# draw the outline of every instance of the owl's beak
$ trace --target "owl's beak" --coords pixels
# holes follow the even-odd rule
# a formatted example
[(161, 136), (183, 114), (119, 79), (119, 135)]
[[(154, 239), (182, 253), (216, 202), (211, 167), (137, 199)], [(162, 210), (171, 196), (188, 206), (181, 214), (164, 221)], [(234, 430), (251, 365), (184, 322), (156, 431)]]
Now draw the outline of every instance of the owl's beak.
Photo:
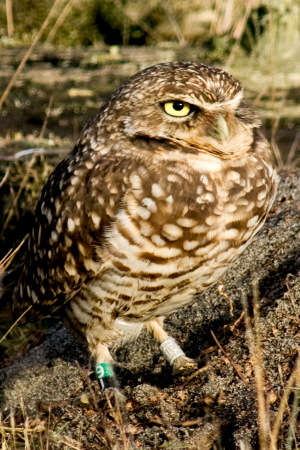
[(226, 141), (228, 138), (229, 133), (227, 124), (226, 120), (222, 114), (218, 114), (216, 121), (213, 124), (209, 129), (207, 134), (220, 142)]

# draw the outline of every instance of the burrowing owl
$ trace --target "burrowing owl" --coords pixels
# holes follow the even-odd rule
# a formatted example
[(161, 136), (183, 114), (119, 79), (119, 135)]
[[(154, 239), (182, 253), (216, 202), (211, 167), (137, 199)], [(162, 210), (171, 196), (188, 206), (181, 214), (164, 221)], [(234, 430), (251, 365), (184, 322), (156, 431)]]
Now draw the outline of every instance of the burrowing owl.
[(190, 361), (162, 328), (164, 316), (189, 303), (197, 292), (202, 292), (220, 279), (229, 266), (245, 249), (262, 226), (275, 196), (277, 178), (268, 144), (259, 131), (260, 119), (245, 103), (240, 83), (222, 70), (204, 65), (186, 62), (176, 62), (156, 65), (136, 74), (122, 85), (100, 109), (97, 115), (84, 129), (73, 150), (58, 166), (43, 189), (35, 214), (35, 224), (30, 237), (25, 261), (15, 270), (21, 275), (11, 288), (12, 309), (17, 316), (31, 305), (30, 315), (50, 312), (60, 307), (61, 313), (86, 340), (96, 365), (96, 371), (103, 387), (112, 374), (109, 347), (136, 333), (145, 325), (153, 332), (169, 362), (177, 369)]

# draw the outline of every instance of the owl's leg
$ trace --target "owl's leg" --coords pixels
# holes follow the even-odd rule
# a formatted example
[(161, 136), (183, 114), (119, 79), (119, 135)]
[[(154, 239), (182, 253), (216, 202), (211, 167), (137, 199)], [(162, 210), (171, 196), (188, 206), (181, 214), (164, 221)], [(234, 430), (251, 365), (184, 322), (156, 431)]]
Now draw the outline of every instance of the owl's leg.
[(147, 322), (146, 326), (148, 330), (152, 332), (154, 337), (160, 344), (160, 349), (163, 355), (173, 368), (173, 374), (177, 374), (186, 369), (192, 369), (196, 367), (196, 365), (193, 359), (187, 357), (183, 351), (172, 337), (169, 336), (163, 328), (163, 324), (164, 318), (160, 316), (160, 318)]
[(109, 351), (108, 346), (104, 345), (99, 342), (95, 348), (94, 348), (92, 353), (92, 357), (95, 363), (95, 374), (101, 389), (104, 390), (111, 387), (117, 388), (117, 380), (113, 370), (112, 363), (112, 358)]
[(93, 361), (95, 365), (95, 374), (100, 387), (103, 390), (110, 388), (118, 389), (118, 385), (116, 377), (113, 368), (112, 363), (113, 359), (109, 351), (108, 346), (104, 344), (100, 338), (103, 334), (103, 330), (99, 331), (99, 327), (95, 328), (91, 328), (87, 327), (86, 332), (86, 337), (90, 353)]
[(65, 323), (73, 334), (80, 340), (86, 341), (92, 360), (95, 365), (95, 372), (97, 380), (101, 389), (104, 390), (107, 388), (117, 388), (117, 381), (113, 370), (112, 363), (113, 359), (106, 344), (108, 340), (109, 327), (104, 325), (105, 322), (102, 317), (97, 317), (93, 318), (80, 307), (84, 293), (82, 291), (81, 297), (72, 299), (65, 307), (66, 316), (64, 318)]

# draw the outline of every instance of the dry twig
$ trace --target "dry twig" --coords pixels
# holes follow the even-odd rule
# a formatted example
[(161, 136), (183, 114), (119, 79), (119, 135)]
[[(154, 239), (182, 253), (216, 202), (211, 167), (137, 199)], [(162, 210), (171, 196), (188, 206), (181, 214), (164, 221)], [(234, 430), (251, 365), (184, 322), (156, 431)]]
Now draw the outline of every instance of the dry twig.
[(247, 381), (243, 376), (241, 372), (230, 356), (227, 354), (217, 339), (213, 331), (211, 329), (211, 333), (218, 347), (228, 360), (234, 368), (240, 378), (246, 386), (248, 386), (248, 382)]
[(18, 318), (9, 329), (0, 340), (0, 345), (2, 342), (8, 335), (11, 331), (23, 317), (32, 307), (32, 305), (30, 305)]
[(9, 167), (6, 171), (5, 175), (1, 181), (0, 184), (0, 188), (4, 185), (8, 178), (10, 172), (10, 168)]
[(290, 150), (288, 156), (286, 163), (287, 168), (288, 167), (293, 165), (292, 162), (293, 159), (300, 140), (300, 133), (299, 131), (296, 135)]
[(13, 23), (12, 3), (12, 1), (10, 0), (6, 0), (6, 7), (7, 25), (7, 29), (8, 37), (12, 37), (13, 35), (14, 30)]
[(219, 282), (218, 288), (217, 290), (218, 294), (222, 296), (228, 301), (230, 309), (230, 314), (233, 318), (233, 306), (232, 301), (228, 295), (223, 291), (224, 285), (223, 286), (222, 282)]
[(287, 402), (296, 380), (296, 384), (299, 385), (300, 375), (300, 360), (299, 355), (296, 364), (296, 366), (293, 371), (285, 387), (276, 416), (271, 436), (271, 441), (270, 450), (277, 450), (277, 442), (280, 428), (282, 424), (283, 420), (283, 415), (285, 410), (287, 406)]
[(0, 100), (0, 111), (5, 101), (16, 81), (21, 72), (30, 56), (40, 39), (43, 33), (48, 25), (51, 18), (55, 15), (57, 8), (60, 3), (65, 0), (56, 0), (50, 11), (48, 15), (36, 36), (33, 41), (22, 60), (16, 71), (11, 79)]
[(263, 366), (263, 359), (260, 332), (260, 318), (258, 294), (258, 282), (256, 278), (253, 282), (254, 317), (254, 331), (251, 324), (246, 296), (244, 293), (242, 296), (242, 302), (245, 315), (246, 335), (253, 365), (254, 370), (258, 403), (258, 415), (259, 437), (260, 450), (268, 450), (270, 437), (270, 424), (268, 408), (266, 402), (266, 398), (264, 392), (264, 388), (265, 384)]
[(4, 271), (7, 270), (7, 269), (13, 260), (15, 256), (20, 249), (24, 242), (25, 242), (29, 235), (26, 235), (22, 241), (15, 250), (13, 250), (11, 249), (0, 261), (0, 277)]
[(53, 93), (50, 98), (48, 106), (46, 111), (46, 115), (44, 121), (39, 137), (39, 139), (42, 139), (44, 135), (47, 125), (49, 116), (50, 116), (52, 104), (53, 104), (53, 97), (54, 99)]
[(55, 23), (45, 41), (46, 44), (50, 43), (53, 39), (57, 31), (64, 21), (72, 8), (74, 1), (75, 0), (69, 0), (69, 1), (65, 6), (63, 10), (57, 19)]
[(32, 167), (36, 160), (36, 155), (35, 152), (32, 156), (31, 160), (29, 162), (27, 167), (26, 172), (20, 186), (17, 194), (15, 198), (14, 199), (13, 204), (4, 223), (1, 235), (2, 236), (9, 222), (12, 217), (17, 204), (21, 194), (28, 181), (28, 179), (30, 172), (31, 167)]

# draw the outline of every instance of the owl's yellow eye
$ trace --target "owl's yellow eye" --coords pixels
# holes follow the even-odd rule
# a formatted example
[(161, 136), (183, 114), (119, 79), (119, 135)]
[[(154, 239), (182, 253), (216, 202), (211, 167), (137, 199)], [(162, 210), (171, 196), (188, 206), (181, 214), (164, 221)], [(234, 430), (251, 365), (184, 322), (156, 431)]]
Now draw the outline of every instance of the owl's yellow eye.
[(191, 111), (191, 105), (188, 103), (179, 100), (175, 100), (173, 101), (169, 101), (164, 103), (163, 106), (164, 110), (168, 115), (176, 117), (184, 117), (188, 115)]

